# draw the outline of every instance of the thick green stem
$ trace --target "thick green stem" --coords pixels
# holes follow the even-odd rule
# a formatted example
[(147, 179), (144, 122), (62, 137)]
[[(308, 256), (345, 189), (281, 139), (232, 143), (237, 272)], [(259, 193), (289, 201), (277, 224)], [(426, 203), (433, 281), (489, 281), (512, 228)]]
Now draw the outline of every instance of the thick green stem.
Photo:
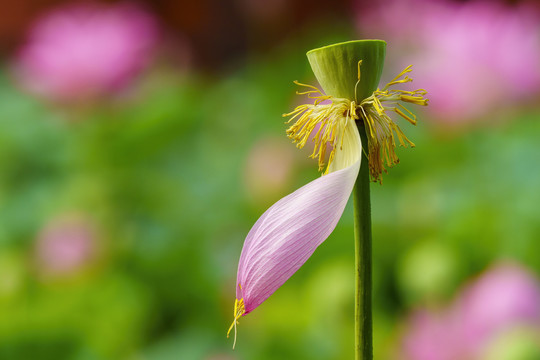
[[(358, 175), (353, 193), (354, 203), (354, 222), (356, 281), (355, 282), (355, 360), (373, 360), (372, 331), (372, 250), (371, 227), (370, 182), (368, 160), (363, 152), (360, 170)], [(367, 151), (367, 139), (364, 125), (359, 122), (358, 127), (360, 134), (363, 148)]]

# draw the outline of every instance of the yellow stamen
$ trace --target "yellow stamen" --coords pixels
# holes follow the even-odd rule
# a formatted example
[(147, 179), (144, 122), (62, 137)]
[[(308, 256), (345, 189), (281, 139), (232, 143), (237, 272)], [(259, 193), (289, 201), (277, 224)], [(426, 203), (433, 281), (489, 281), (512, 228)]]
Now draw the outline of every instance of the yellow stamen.
[(427, 101), (429, 100), (423, 98), (422, 96), (417, 96), (401, 95), (400, 99), (403, 101), (411, 103), (418, 105), (422, 105), (423, 106), (427, 105)]
[(416, 125), (416, 117), (412, 118), (399, 109), (398, 108), (394, 108), (394, 111), (399, 115), (411, 123), (411, 124)]
[(229, 338), (230, 333), (234, 327), (234, 335), (233, 350), (235, 347), (237, 336), (237, 329), (238, 319), (245, 314), (245, 309), (244, 302), (243, 298), (239, 299), (241, 300), (235, 299), (234, 314), (234, 318), (232, 323), (227, 333), (227, 338)]
[(300, 82), (296, 80), (292, 82), (297, 85), (307, 87), (312, 89), (316, 92), (321, 93), (321, 95), (323, 95), (322, 93), (317, 87), (307, 84), (300, 83)]
[(382, 89), (385, 90), (389, 87), (393, 85), (398, 83), (402, 83), (411, 81), (413, 80), (406, 76), (404, 79), (400, 80), (397, 80), (401, 77), (407, 73), (412, 71), (412, 65), (410, 65), (407, 67), (394, 78)]
[(361, 80), (361, 69), (360, 71), (361, 65), (363, 60), (359, 60), (358, 63), (358, 70), (357, 81), (355, 85), (355, 101), (358, 101), (357, 90), (357, 88)]

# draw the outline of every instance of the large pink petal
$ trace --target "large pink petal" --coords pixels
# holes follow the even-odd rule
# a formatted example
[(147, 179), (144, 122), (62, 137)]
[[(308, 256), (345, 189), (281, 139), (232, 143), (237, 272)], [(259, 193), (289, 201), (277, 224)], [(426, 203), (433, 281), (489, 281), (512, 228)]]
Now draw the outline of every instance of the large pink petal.
[(250, 231), (245, 241), (239, 263), (236, 295), (237, 299), (244, 299), (245, 315), (255, 309), (281, 286), (303, 265), (316, 249), (332, 232), (340, 219), (354, 185), (359, 170), (360, 160), (349, 166), (321, 177), (311, 182), (280, 200), (268, 209), (258, 220)]

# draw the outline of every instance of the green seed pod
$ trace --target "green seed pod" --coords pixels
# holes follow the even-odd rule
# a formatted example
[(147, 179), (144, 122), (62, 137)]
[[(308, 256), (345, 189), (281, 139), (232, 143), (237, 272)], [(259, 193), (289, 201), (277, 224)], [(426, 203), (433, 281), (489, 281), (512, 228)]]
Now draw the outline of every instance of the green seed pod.
[[(386, 42), (381, 40), (356, 40), (331, 45), (311, 50), (306, 53), (313, 71), (316, 77), (326, 94), (338, 98), (345, 98), (358, 103), (362, 100), (370, 96), (377, 89), (383, 69), (386, 50)], [(358, 73), (359, 61), (362, 61), (361, 66), (361, 78), (357, 86), (358, 79)]]

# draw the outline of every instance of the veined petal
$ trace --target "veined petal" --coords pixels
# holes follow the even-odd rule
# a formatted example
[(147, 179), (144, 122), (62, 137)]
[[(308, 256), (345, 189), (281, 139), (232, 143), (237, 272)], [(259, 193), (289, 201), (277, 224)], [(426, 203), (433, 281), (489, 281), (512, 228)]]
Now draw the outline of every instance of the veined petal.
[(316, 249), (332, 232), (340, 219), (354, 185), (359, 170), (361, 157), (361, 145), (358, 130), (353, 120), (348, 118), (340, 142), (335, 143), (336, 151), (333, 167), (329, 173), (311, 182), (275, 203), (261, 216), (250, 231), (245, 241), (238, 267), (236, 298), (240, 308), (235, 310), (235, 320), (255, 309), (281, 286), (303, 265)]

